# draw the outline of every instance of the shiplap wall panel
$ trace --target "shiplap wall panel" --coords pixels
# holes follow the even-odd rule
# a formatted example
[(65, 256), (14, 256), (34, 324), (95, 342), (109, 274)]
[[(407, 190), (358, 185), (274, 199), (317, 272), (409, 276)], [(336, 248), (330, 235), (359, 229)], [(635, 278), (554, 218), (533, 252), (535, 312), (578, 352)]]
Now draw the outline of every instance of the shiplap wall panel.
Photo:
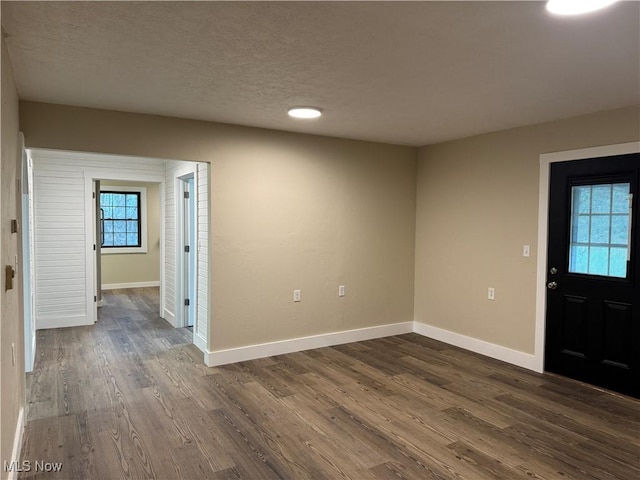
[(88, 209), (93, 206), (87, 202), (91, 192), (85, 192), (86, 184), (85, 178), (118, 179), (124, 180), (139, 176), (163, 180), (165, 169), (164, 161), (150, 159), (64, 152), (33, 150), (32, 155), (34, 163), (34, 238), (36, 325), (37, 329), (81, 325), (93, 322), (92, 305), (87, 305), (88, 268), (86, 251), (87, 243), (94, 241), (86, 238)]
[(88, 316), (86, 301), (85, 246), (85, 181), (81, 171), (67, 169), (59, 170), (56, 164), (34, 157), (34, 212), (35, 308), (36, 328), (54, 328), (60, 326), (81, 325), (86, 324)]
[(197, 273), (198, 277), (197, 294), (196, 334), (200, 337), (204, 345), (208, 345), (208, 320), (209, 316), (208, 301), (208, 275), (209, 271), (208, 256), (208, 244), (209, 218), (208, 213), (209, 209), (208, 180), (208, 165), (201, 163), (197, 165), (197, 192), (198, 196), (197, 201), (198, 226), (197, 237), (198, 244)]
[(176, 171), (184, 163), (175, 161), (167, 161), (166, 166), (165, 189), (165, 278), (164, 286), (165, 290), (165, 310), (171, 317), (175, 318), (176, 290), (177, 275), (176, 272), (176, 218), (175, 185)]

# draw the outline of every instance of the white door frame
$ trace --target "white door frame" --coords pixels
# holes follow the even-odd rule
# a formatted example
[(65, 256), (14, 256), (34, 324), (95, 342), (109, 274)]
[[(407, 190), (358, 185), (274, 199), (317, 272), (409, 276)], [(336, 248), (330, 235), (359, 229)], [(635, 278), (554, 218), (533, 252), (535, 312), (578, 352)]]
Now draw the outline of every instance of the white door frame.
[(36, 347), (35, 308), (35, 283), (34, 260), (33, 227), (33, 163), (29, 152), (24, 146), (24, 137), (21, 131), (20, 136), (22, 159), (21, 190), (22, 210), (22, 216), (21, 220), (22, 232), (23, 266), (22, 264), (23, 279), (24, 325), (25, 357), (25, 372), (31, 372), (35, 363)]
[(534, 361), (534, 370), (541, 373), (544, 371), (544, 348), (546, 317), (546, 298), (547, 294), (546, 279), (548, 240), (549, 187), (551, 163), (635, 153), (640, 153), (640, 141), (627, 143), (548, 153), (540, 155), (538, 229), (537, 270), (536, 303)]
[(184, 220), (184, 202), (185, 180), (193, 177), (193, 189), (190, 193), (190, 200), (193, 204), (194, 212), (194, 222), (193, 229), (196, 233), (190, 248), (195, 257), (194, 268), (188, 272), (193, 286), (193, 298), (190, 298), (190, 307), (194, 313), (193, 332), (194, 340), (198, 328), (197, 323), (198, 257), (198, 201), (198, 173), (196, 164), (188, 164), (176, 170), (174, 179), (175, 201), (176, 275), (175, 294), (175, 327), (184, 327), (188, 325), (188, 319), (185, 314), (184, 301), (187, 296), (185, 280), (188, 268), (185, 264), (184, 248), (185, 244)]

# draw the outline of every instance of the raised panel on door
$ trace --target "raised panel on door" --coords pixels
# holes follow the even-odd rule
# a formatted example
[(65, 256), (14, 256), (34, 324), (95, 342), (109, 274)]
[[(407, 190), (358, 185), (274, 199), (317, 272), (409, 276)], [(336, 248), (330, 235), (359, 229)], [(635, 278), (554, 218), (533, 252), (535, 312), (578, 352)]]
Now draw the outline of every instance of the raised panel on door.
[(588, 319), (588, 303), (587, 298), (568, 295), (564, 296), (564, 305), (563, 314), (561, 322), (562, 328), (562, 341), (561, 348), (563, 354), (568, 355), (582, 359), (586, 358), (587, 347)]
[(614, 368), (629, 370), (632, 362), (631, 351), (633, 347), (632, 310), (632, 304), (609, 301), (605, 301), (603, 305), (602, 328), (600, 337), (601, 339), (601, 362)]

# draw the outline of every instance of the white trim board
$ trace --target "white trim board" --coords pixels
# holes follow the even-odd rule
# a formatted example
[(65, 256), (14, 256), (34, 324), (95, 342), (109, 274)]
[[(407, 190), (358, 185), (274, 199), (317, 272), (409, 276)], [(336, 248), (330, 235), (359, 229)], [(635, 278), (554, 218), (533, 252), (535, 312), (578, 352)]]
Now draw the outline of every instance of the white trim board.
[(160, 281), (148, 281), (146, 282), (119, 283), (115, 284), (103, 284), (101, 287), (102, 290), (127, 289), (134, 288), (157, 287), (161, 286), (160, 285)]
[(413, 333), (413, 321), (393, 324), (383, 325), (323, 334), (279, 341), (215, 351), (205, 351), (205, 364), (210, 367), (284, 354), (325, 347), (409, 333)]
[(531, 370), (536, 370), (534, 355), (519, 351), (447, 330), (419, 322), (414, 321), (414, 333), (452, 345), (470, 351), (495, 359)]
[(165, 308), (163, 311), (163, 315), (161, 315), (161, 318), (165, 319), (169, 324), (176, 328), (178, 328), (176, 324), (176, 319), (173, 313), (172, 313), (168, 310)]
[(206, 355), (207, 354), (211, 354), (212, 352), (207, 351), (207, 340), (196, 333), (194, 333), (193, 338), (193, 344)]
[[(24, 429), (25, 428), (24, 407), (20, 407), (14, 438), (14, 441), (12, 450), (11, 465), (19, 466), (22, 444)], [(17, 469), (12, 469), (9, 473), (8, 480), (16, 480), (18, 476), (18, 472)]]
[(541, 373), (544, 371), (544, 345), (546, 314), (546, 274), (548, 239), (548, 206), (550, 171), (550, 164), (558, 162), (636, 153), (640, 152), (640, 141), (620, 144), (542, 154), (540, 155), (538, 229), (537, 272), (536, 301), (535, 329), (534, 370)]
[(36, 330), (58, 328), (64, 328), (77, 326), (92, 325), (95, 323), (91, 317), (85, 313), (86, 314), (74, 315), (53, 315), (44, 317), (42, 316), (36, 317)]

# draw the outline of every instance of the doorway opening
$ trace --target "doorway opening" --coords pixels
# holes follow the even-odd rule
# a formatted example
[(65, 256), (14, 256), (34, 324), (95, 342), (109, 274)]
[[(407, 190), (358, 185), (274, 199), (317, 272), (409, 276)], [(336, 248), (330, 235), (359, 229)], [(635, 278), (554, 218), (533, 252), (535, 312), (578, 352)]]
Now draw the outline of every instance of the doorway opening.
[(94, 247), (95, 263), (95, 289), (98, 307), (102, 306), (102, 290), (147, 288), (161, 286), (162, 249), (164, 244), (161, 225), (161, 196), (162, 182), (125, 181), (101, 178), (94, 180), (94, 212), (93, 216), (95, 227)]
[[(35, 329), (42, 329), (91, 325), (96, 322), (101, 292), (106, 289), (157, 288), (158, 315), (176, 328), (193, 325), (193, 343), (205, 353), (208, 346), (208, 239), (209, 171), (206, 163), (51, 150), (29, 149), (33, 161), (33, 236), (36, 246), (30, 249), (34, 266), (33, 287)], [(145, 250), (156, 271), (152, 278), (141, 278), (142, 268), (134, 265), (133, 257)], [(144, 219), (145, 204), (157, 211), (156, 227), (152, 225), (150, 212)], [(185, 241), (192, 256), (176, 255), (181, 245), (184, 252)], [(184, 204), (184, 191), (192, 195), (191, 203)], [(182, 304), (187, 297), (190, 302), (188, 311)], [(110, 277), (128, 272), (132, 277)], [(189, 285), (182, 285), (188, 277)]]
[(194, 171), (188, 174), (178, 177), (178, 195), (180, 202), (176, 209), (177, 216), (176, 223), (178, 233), (177, 250), (176, 254), (178, 275), (182, 280), (179, 285), (179, 297), (184, 309), (177, 309), (181, 314), (181, 318), (177, 319), (179, 325), (192, 328), (195, 324), (197, 299), (197, 276), (196, 253), (198, 248), (197, 237), (196, 188)]

